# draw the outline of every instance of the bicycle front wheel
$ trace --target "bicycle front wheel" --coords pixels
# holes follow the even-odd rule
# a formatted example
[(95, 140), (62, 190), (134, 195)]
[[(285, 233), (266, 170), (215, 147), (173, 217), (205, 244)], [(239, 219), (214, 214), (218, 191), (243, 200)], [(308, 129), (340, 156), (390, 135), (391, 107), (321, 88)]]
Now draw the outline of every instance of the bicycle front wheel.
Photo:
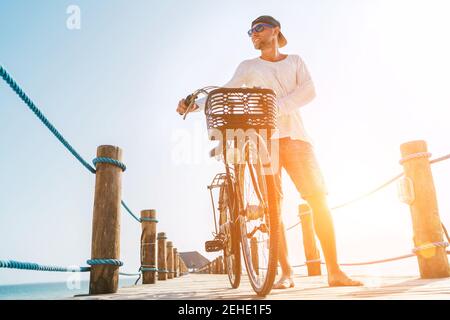
[(258, 154), (250, 159), (248, 151), (244, 164), (238, 165), (238, 183), (242, 207), (239, 216), (239, 228), (243, 255), (249, 279), (253, 289), (258, 295), (263, 296), (267, 295), (271, 290), (275, 279), (278, 257), (279, 216), (277, 199), (275, 195), (274, 175), (264, 175), (262, 162)]
[(234, 200), (232, 196), (233, 192), (230, 192), (231, 185), (227, 182), (220, 187), (219, 202), (219, 209), (220, 215), (219, 222), (221, 235), (222, 233), (225, 239), (223, 251), (225, 270), (227, 274), (232, 288), (238, 288), (240, 283), (241, 275), (241, 263), (240, 248), (238, 228), (235, 222), (237, 214), (235, 214), (236, 210), (234, 210), (235, 206)]

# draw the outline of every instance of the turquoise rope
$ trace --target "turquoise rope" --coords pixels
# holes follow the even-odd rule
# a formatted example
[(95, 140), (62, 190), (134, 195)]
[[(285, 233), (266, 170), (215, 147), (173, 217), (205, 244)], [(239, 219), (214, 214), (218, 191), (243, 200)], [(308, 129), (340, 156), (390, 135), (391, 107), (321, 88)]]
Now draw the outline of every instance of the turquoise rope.
[(155, 268), (141, 267), (140, 270), (144, 272), (147, 271), (158, 272), (158, 270), (159, 269)]
[(60, 272), (86, 272), (90, 271), (90, 267), (83, 267), (71, 268), (60, 266), (40, 265), (36, 263), (26, 262), (22, 262), (11, 260), (0, 260), (0, 268), (18, 269), (25, 270), (43, 271)]
[(132, 212), (128, 207), (122, 199), (121, 202), (122, 205), (126, 210), (136, 221), (141, 222), (141, 221), (137, 216), (132, 213)]
[(94, 161), (92, 161), (95, 166), (98, 164), (96, 163), (106, 163), (111, 164), (120, 168), (124, 171), (126, 170), (126, 168), (125, 164), (117, 160), (111, 158), (103, 157), (98, 157), (92, 160)]
[(21, 99), (28, 107), (41, 121), (55, 136), (69, 151), (83, 166), (87, 168), (90, 172), (95, 173), (95, 169), (85, 160), (78, 153), (69, 143), (56, 128), (55, 128), (34, 103), (20, 87), (4, 68), (4, 67), (0, 65), (0, 75), (3, 79)]
[(154, 222), (158, 223), (159, 221), (157, 219), (153, 218), (141, 218), (140, 221), (143, 222), (141, 221), (150, 222)]
[[(0, 268), (4, 268), (26, 270), (38, 271), (59, 272), (89, 272), (91, 269), (91, 267), (70, 267), (47, 265), (41, 265), (36, 263), (28, 262), (23, 262), (12, 260), (0, 260)], [(115, 259), (91, 259), (86, 262), (90, 265), (112, 265), (121, 266), (124, 264), (120, 261)], [(142, 273), (131, 273), (119, 272), (119, 275), (126, 276), (140, 276)]]
[[(0, 260), (0, 268), (4, 268), (26, 270), (40, 271), (61, 272), (89, 272), (91, 269), (91, 267), (76, 267), (72, 268), (61, 266), (41, 265), (36, 263), (28, 262), (21, 262), (13, 260)], [(86, 261), (88, 265), (106, 265), (123, 266), (123, 262), (119, 260), (115, 259), (91, 259)], [(140, 267), (139, 271), (145, 272), (148, 271), (163, 273), (173, 273), (176, 271), (170, 271), (166, 269), (162, 269), (145, 267)], [(120, 275), (127, 276), (140, 276), (140, 273), (131, 273), (119, 272)]]
[[(80, 155), (53, 125), (45, 116), (42, 112), (21, 88), (3, 66), (0, 65), (0, 75), (3, 79), (29, 108), (54, 135), (67, 149), (78, 161), (92, 173), (96, 173), (95, 167), (93, 167), (85, 160)], [(121, 162), (117, 160), (109, 158), (100, 157), (93, 160), (94, 166), (98, 163), (109, 163), (115, 165), (119, 167), (124, 171), (126, 170), (126, 166)], [(131, 215), (139, 222), (140, 221), (122, 201), (122, 204)]]
[(129, 273), (119, 272), (119, 275), (126, 276), (139, 276), (140, 278), (141, 274), (142, 273)]
[(87, 264), (92, 266), (93, 265), (106, 265), (123, 266), (123, 262), (119, 260), (115, 259), (91, 259), (86, 261)]

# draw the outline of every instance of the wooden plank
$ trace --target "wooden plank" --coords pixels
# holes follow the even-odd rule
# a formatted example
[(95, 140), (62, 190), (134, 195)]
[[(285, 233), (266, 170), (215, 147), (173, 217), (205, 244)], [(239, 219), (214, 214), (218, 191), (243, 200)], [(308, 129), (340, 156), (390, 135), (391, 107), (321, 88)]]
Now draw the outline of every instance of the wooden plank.
[(176, 278), (169, 282), (158, 282), (154, 285), (140, 285), (119, 289), (117, 294), (86, 296), (80, 296), (73, 299), (81, 299), (133, 300), (142, 299), (183, 299), (187, 300), (208, 299), (230, 299), (249, 300), (253, 299), (280, 300), (308, 300), (371, 299), (439, 299), (450, 300), (450, 279), (422, 279), (412, 276), (385, 276), (381, 277), (362, 275), (353, 277), (366, 283), (361, 287), (328, 287), (326, 276), (309, 277), (296, 275), (294, 278), (295, 288), (284, 290), (274, 290), (265, 298), (256, 297), (247, 278), (244, 274), (239, 289), (231, 289), (226, 275), (190, 274), (184, 277)]

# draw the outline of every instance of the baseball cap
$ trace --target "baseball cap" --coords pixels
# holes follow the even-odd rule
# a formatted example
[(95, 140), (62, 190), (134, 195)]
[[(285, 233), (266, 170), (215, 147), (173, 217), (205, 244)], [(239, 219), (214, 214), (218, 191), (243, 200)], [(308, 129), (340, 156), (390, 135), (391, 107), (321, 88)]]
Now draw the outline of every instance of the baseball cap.
[[(281, 30), (281, 25), (280, 22), (271, 16), (267, 15), (262, 15), (257, 18), (252, 22), (251, 27), (258, 23), (265, 23), (271, 25), (275, 27), (280, 27)], [(287, 41), (283, 34), (280, 31), (278, 35), (278, 39), (279, 47), (284, 47), (287, 43)]]

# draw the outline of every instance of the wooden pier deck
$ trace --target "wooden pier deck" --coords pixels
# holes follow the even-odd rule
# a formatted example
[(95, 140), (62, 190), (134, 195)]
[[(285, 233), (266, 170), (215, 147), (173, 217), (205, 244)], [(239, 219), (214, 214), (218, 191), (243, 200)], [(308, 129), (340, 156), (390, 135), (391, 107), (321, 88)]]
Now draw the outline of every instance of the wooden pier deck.
[(122, 288), (115, 294), (88, 296), (77, 296), (71, 299), (84, 300), (158, 300), (162, 299), (179, 300), (257, 300), (261, 299), (276, 300), (346, 300), (363, 299), (384, 300), (388, 299), (405, 300), (450, 300), (450, 278), (436, 279), (422, 279), (412, 276), (380, 276), (354, 275), (354, 278), (363, 281), (365, 285), (361, 287), (339, 287), (331, 288), (327, 286), (326, 276), (307, 277), (298, 275), (294, 278), (295, 288), (284, 290), (274, 290), (265, 298), (258, 297), (252, 290), (247, 277), (243, 275), (240, 287), (236, 289), (231, 289), (226, 275), (194, 274), (189, 274), (182, 277), (164, 281), (159, 281), (155, 284), (149, 285), (140, 285)]

